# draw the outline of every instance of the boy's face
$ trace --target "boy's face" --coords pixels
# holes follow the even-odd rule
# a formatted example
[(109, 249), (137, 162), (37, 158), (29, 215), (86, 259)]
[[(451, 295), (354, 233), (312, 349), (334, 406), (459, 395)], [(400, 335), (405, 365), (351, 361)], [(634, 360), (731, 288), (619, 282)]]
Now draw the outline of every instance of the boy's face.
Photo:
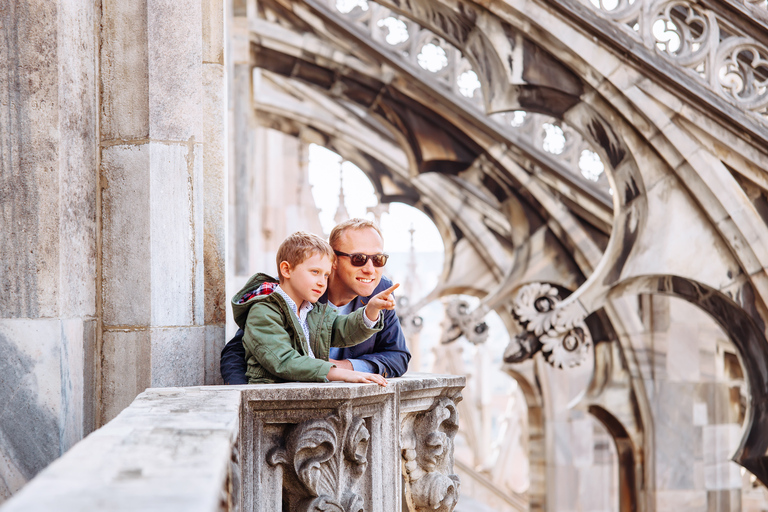
[(327, 256), (316, 253), (293, 268), (286, 262), (281, 262), (280, 270), (284, 280), (280, 285), (296, 303), (299, 307), (305, 301), (315, 303), (322, 296), (326, 289), (328, 280), (332, 267), (332, 260)]

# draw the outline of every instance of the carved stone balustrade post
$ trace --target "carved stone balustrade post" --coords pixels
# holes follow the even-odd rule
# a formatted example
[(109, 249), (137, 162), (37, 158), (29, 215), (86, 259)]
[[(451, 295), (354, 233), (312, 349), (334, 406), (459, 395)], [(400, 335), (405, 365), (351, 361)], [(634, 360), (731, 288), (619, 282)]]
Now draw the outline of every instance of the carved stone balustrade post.
[(453, 474), (453, 438), (458, 427), (456, 405), (465, 382), (463, 377), (415, 374), (411, 376), (390, 380), (387, 387), (340, 383), (323, 384), (291, 383), (243, 388), (241, 423), (242, 498), (243, 510), (261, 512), (286, 510), (305, 512), (327, 510), (342, 512), (385, 512), (429, 510), (450, 511), (455, 507), (459, 491), (458, 477)]
[(460, 391), (464, 386), (464, 377), (431, 376), (427, 374), (415, 374), (402, 380), (398, 384), (401, 425), (400, 435), (404, 486), (405, 506), (409, 512), (426, 511), (451, 512), (457, 504), (460, 484), (458, 475), (453, 473), (454, 438), (458, 428), (458, 414), (456, 405), (461, 399)]

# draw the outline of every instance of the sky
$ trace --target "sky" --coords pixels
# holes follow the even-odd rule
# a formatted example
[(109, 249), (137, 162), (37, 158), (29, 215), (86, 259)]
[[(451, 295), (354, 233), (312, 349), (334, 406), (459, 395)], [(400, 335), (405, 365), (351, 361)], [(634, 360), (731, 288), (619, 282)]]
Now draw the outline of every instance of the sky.
[[(363, 172), (351, 162), (342, 162), (339, 155), (321, 146), (311, 144), (309, 151), (309, 180), (317, 207), (321, 210), (320, 221), (327, 235), (334, 225), (334, 218), (339, 202), (339, 175), (343, 180), (345, 203), (350, 217), (361, 217), (373, 219), (373, 215), (367, 213), (367, 208), (375, 206), (378, 202), (373, 186)], [(439, 233), (433, 222), (422, 211), (402, 203), (390, 203), (389, 213), (382, 215), (380, 226), (384, 235), (386, 252), (410, 252), (410, 227), (414, 226), (414, 245), (416, 252), (443, 252), (443, 243)]]

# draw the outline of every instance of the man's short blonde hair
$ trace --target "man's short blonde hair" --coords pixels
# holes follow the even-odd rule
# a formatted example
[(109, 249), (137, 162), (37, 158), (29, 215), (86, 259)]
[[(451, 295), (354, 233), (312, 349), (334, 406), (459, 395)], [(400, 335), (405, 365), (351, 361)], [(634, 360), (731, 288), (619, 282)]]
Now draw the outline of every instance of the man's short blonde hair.
[(299, 231), (288, 236), (280, 245), (277, 252), (276, 259), (279, 279), (282, 283), (282, 275), (280, 271), (280, 266), (281, 262), (286, 261), (293, 268), (302, 263), (309, 258), (316, 254), (326, 256), (333, 262), (335, 258), (335, 254), (329, 243), (315, 234)]
[(335, 226), (330, 233), (329, 242), (334, 249), (338, 247), (340, 239), (346, 231), (353, 230), (358, 230), (368, 228), (375, 230), (379, 235), (383, 242), (383, 235), (377, 224), (373, 221), (361, 218), (353, 218), (340, 223)]

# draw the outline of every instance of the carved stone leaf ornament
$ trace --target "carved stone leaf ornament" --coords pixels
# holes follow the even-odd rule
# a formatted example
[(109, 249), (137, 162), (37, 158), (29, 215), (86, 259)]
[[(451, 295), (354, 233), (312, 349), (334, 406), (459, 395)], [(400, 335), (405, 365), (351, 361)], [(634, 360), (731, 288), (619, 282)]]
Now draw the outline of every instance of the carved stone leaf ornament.
[[(519, 323), (523, 326), (527, 334), (518, 336), (509, 345), (520, 344), (531, 336), (537, 338), (546, 361), (553, 366), (559, 368), (577, 366), (586, 360), (592, 342), (591, 335), (584, 321), (586, 313), (578, 302), (571, 303), (564, 307), (557, 307), (561, 302), (557, 288), (545, 283), (532, 283), (522, 287), (515, 298), (512, 310)], [(526, 352), (512, 350), (508, 347), (507, 352), (520, 353)], [(529, 350), (525, 355), (529, 357), (534, 354)]]
[(338, 413), (324, 419), (309, 420), (292, 427), (286, 437), (285, 446), (273, 448), (266, 457), (270, 465), (282, 464), (286, 469), (286, 477), (284, 484), (291, 510), (302, 512), (322, 511), (335, 512), (364, 512), (364, 500), (354, 490), (354, 486), (366, 470), (367, 464), (366, 456), (370, 435), (363, 418), (353, 416), (348, 408), (342, 408)]
[(458, 414), (454, 400), (443, 397), (428, 411), (409, 415), (402, 423), (401, 440), (406, 503), (411, 512), (431, 511), (442, 512), (452, 512), (458, 502), (460, 483), (458, 476), (451, 473), (453, 466), (453, 443), (458, 427)]

